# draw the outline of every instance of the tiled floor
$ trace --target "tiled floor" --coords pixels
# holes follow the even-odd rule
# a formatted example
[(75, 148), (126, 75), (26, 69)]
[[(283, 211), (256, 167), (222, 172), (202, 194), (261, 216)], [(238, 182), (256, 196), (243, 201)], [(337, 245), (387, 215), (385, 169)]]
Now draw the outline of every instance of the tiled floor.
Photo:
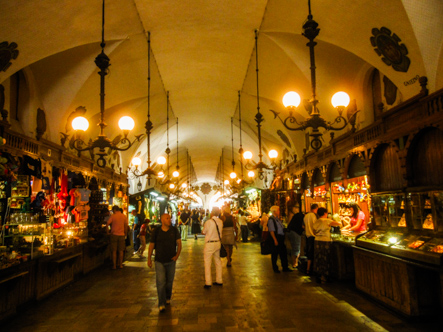
[(183, 251), (177, 266), (172, 302), (165, 313), (158, 313), (154, 270), (146, 267), (146, 260), (134, 257), (127, 261), (123, 270), (111, 270), (107, 266), (92, 273), (33, 307), (22, 312), (4, 326), (0, 326), (0, 331), (195, 331), (395, 331), (441, 331), (441, 323), (415, 323), (407, 322), (374, 303), (356, 291), (352, 285), (337, 282), (321, 286), (300, 272), (274, 274), (271, 268), (270, 257), (259, 255), (259, 243), (239, 243), (233, 257), (232, 267), (223, 269), (223, 287), (213, 287), (209, 290), (204, 289), (203, 254), (203, 238), (191, 239), (183, 243)]

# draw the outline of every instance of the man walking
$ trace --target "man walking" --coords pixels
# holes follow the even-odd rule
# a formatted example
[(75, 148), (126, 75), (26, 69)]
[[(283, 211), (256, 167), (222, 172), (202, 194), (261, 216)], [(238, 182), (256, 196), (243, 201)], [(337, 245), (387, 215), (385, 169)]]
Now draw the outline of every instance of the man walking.
[(164, 312), (166, 305), (170, 304), (170, 300), (172, 295), (172, 287), (175, 274), (176, 262), (180, 254), (182, 246), (180, 235), (177, 229), (171, 225), (171, 217), (168, 213), (161, 216), (161, 227), (157, 227), (153, 232), (151, 238), (151, 242), (149, 246), (147, 265), (152, 269), (152, 262), (151, 258), (153, 250), (155, 249), (155, 259), (156, 281), (157, 290), (159, 303), (158, 304), (159, 312)]
[(181, 237), (182, 241), (187, 241), (188, 233), (188, 227), (190, 220), (190, 214), (187, 209), (183, 209), (182, 213), (180, 214), (181, 226)]
[(271, 214), (268, 221), (268, 229), (271, 236), (274, 242), (276, 248), (271, 254), (271, 260), (273, 269), (275, 273), (280, 273), (277, 264), (277, 257), (280, 256), (280, 260), (282, 267), (283, 272), (292, 272), (288, 266), (288, 262), (287, 251), (285, 243), (284, 227), (282, 223), (279, 218), (280, 216), (280, 210), (279, 206), (272, 206), (270, 210)]
[(306, 272), (309, 276), (312, 272), (312, 262), (314, 258), (315, 233), (314, 232), (314, 222), (318, 219), (316, 214), (318, 209), (318, 204), (315, 203), (311, 205), (311, 211), (305, 215), (304, 219), (306, 239), (306, 246), (307, 266), (307, 270)]
[[(213, 207), (211, 214), (211, 219), (208, 219), (204, 226), (202, 233), (205, 235), (204, 256), (205, 278), (205, 283), (204, 288), (207, 289), (211, 288), (211, 285), (221, 286), (223, 285), (222, 276), (222, 265), (220, 257), (221, 240), (221, 236), (223, 229), (223, 222), (219, 219), (220, 211), (219, 207)], [(216, 271), (216, 281), (212, 284), (212, 274), (211, 269), (212, 261), (213, 259)]]

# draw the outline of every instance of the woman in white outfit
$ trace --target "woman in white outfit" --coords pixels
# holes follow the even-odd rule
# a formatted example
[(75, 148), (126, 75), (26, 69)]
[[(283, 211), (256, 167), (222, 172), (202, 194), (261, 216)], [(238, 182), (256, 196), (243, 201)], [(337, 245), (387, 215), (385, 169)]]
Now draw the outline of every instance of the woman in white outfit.
[[(223, 285), (222, 276), (222, 265), (220, 257), (221, 239), (223, 228), (223, 222), (218, 217), (220, 214), (220, 209), (217, 207), (213, 207), (210, 218), (205, 222), (204, 227), (202, 232), (205, 236), (204, 255), (205, 277), (205, 283), (204, 288), (207, 289), (211, 288), (212, 285), (221, 286)], [(212, 260), (213, 258), (216, 271), (216, 281), (212, 284), (212, 274), (211, 272)]]

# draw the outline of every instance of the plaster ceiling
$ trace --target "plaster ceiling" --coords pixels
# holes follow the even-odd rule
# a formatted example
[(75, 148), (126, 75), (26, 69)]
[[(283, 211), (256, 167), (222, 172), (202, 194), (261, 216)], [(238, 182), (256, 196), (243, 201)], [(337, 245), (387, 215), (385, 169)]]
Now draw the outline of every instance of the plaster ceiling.
[[(308, 14), (307, 0), (187, 0), (106, 0), (105, 23), (106, 54), (111, 58), (110, 74), (106, 77), (106, 131), (110, 137), (118, 132), (117, 121), (121, 115), (130, 115), (137, 121), (133, 134), (144, 133), (144, 123), (147, 119), (148, 71), (147, 31), (151, 33), (152, 58), (151, 71), (151, 120), (154, 125), (151, 159), (155, 160), (166, 149), (166, 91), (170, 92), (170, 127), (171, 165), (175, 163), (176, 132), (175, 121), (179, 118), (180, 163), (186, 165), (186, 151), (191, 157), (198, 181), (214, 181), (221, 154), (224, 149), (226, 175), (231, 171), (231, 117), (234, 118), (234, 151), (239, 149), (239, 129), (238, 90), (241, 94), (243, 148), (258, 154), (257, 137), (254, 116), (257, 111), (254, 30), (258, 29), (260, 109), (264, 117), (262, 132), (264, 151), (274, 148), (281, 154), (285, 147), (290, 154), (301, 156), (305, 147), (304, 133), (287, 131), (268, 109), (284, 112), (281, 99), (285, 92), (296, 89), (306, 100), (311, 97), (310, 84), (309, 53), (301, 27)], [(387, 76), (398, 88), (403, 101), (420, 91), (418, 83), (407, 85), (403, 84), (417, 75), (428, 77), (431, 92), (443, 87), (443, 3), (438, 0), (423, 2), (408, 0), (375, 1), (353, 0), (312, 0), (312, 12), (321, 30), (316, 42), (317, 87), (321, 113), (329, 121), (336, 116), (328, 102), (335, 91), (346, 90), (362, 112), (359, 119), (363, 127), (373, 120), (372, 96), (367, 94), (370, 75), (374, 69)], [(92, 126), (98, 120), (99, 104), (99, 78), (93, 58), (100, 52), (101, 26), (101, 0), (84, 2), (71, 0), (2, 0), (0, 41), (17, 42), (20, 54), (7, 71), (0, 73), (0, 82), (6, 85), (10, 76), (22, 69), (29, 87), (30, 101), (21, 111), (21, 120), (12, 123), (14, 129), (30, 135), (35, 131), (35, 111), (39, 107), (45, 110), (49, 122), (45, 139), (59, 142), (59, 132), (65, 132), (67, 119), (78, 106), (85, 106), (91, 123), (91, 138), (99, 131)], [(395, 33), (407, 47), (411, 64), (407, 73), (396, 71), (382, 62), (370, 43), (371, 29), (385, 26)], [(121, 154), (123, 169), (128, 165), (133, 155), (140, 151), (146, 160), (146, 141)], [(301, 108), (296, 116), (300, 119), (308, 114)], [(287, 138), (287, 142), (276, 132), (280, 130)]]

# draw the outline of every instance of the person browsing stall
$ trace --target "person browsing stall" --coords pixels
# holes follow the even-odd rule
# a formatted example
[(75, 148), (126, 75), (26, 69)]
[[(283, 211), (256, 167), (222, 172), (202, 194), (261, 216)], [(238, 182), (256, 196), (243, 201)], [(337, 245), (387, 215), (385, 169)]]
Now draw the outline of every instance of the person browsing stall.
[(277, 259), (280, 255), (280, 260), (283, 272), (293, 272), (289, 269), (288, 264), (287, 250), (284, 241), (285, 239), (284, 228), (283, 224), (279, 218), (280, 216), (280, 210), (279, 206), (272, 206), (270, 210), (271, 214), (268, 221), (268, 227), (269, 233), (273, 240), (276, 248), (271, 254), (271, 259), (272, 267), (275, 273), (280, 273), (277, 264)]
[[(113, 269), (115, 270), (117, 266), (121, 269), (123, 266), (123, 259), (124, 251), (126, 248), (125, 243), (125, 239), (127, 235), (129, 226), (128, 225), (128, 220), (124, 214), (120, 212), (120, 208), (114, 205), (112, 209), (113, 213), (109, 218), (107, 222), (107, 226), (110, 227), (110, 231), (108, 228), (108, 234), (110, 234), (110, 240), (112, 255)], [(117, 259), (117, 250), (118, 252), (118, 262)]]
[(307, 269), (306, 273), (309, 275), (312, 271), (312, 263), (314, 259), (314, 255), (315, 235), (313, 226), (315, 221), (317, 220), (317, 216), (318, 204), (315, 203), (311, 205), (311, 211), (304, 216), (304, 220), (306, 240), (306, 250), (305, 250), (307, 258)]

